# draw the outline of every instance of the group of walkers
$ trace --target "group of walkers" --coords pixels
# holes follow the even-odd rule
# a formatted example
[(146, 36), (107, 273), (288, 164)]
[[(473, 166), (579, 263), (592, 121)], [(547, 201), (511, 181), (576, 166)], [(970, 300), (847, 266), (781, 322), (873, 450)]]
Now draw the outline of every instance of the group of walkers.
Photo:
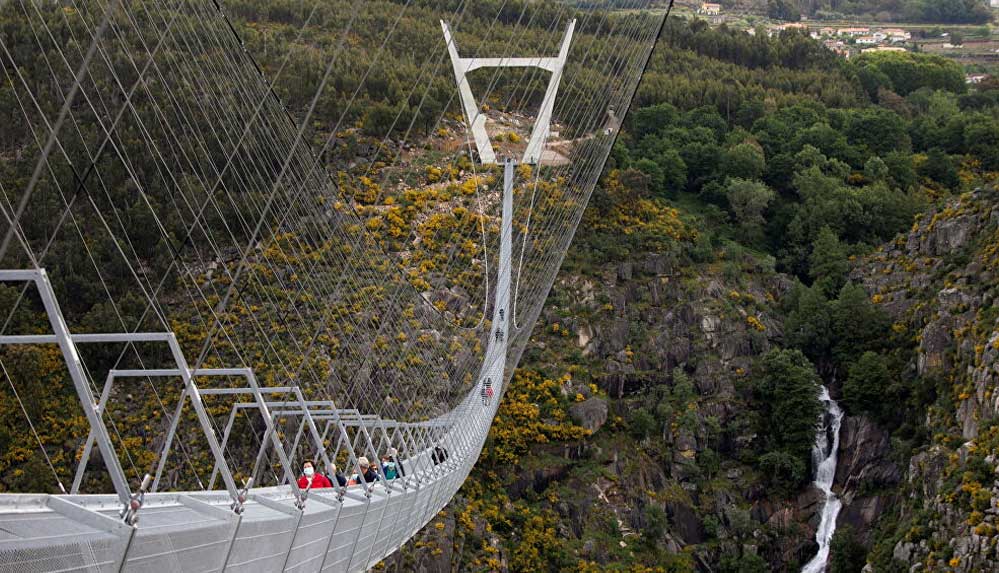
[[(355, 473), (348, 478), (333, 465), (331, 473), (325, 475), (316, 471), (315, 465), (312, 460), (306, 460), (303, 464), (303, 474), (298, 480), (298, 488), (303, 489), (311, 489), (332, 488), (334, 482), (341, 487), (359, 484), (376, 482), (379, 478), (377, 467), (370, 462), (367, 457), (362, 456), (357, 459), (360, 473)], [(393, 480), (399, 477), (405, 477), (405, 471), (401, 461), (397, 459), (398, 451), (393, 447), (389, 452), (382, 456), (381, 465), (382, 474), (386, 480)]]
[[(334, 466), (330, 474), (317, 473), (315, 463), (311, 460), (306, 460), (303, 464), (303, 472), (297, 483), (300, 489), (317, 489), (334, 487), (334, 479), (337, 486), (344, 487), (364, 483), (375, 483), (379, 478), (377, 468), (371, 464), (367, 457), (362, 456), (357, 459), (360, 472), (348, 478)], [(382, 456), (381, 465), (382, 474), (386, 480), (393, 480), (406, 476), (404, 467), (395, 448), (391, 448), (388, 453)], [(434, 466), (444, 463), (450, 457), (447, 449), (437, 445), (430, 456)]]
[(489, 406), (491, 402), (494, 392), (492, 387), (492, 383), (491, 378), (488, 377), (483, 380), (480, 390), (480, 395), (484, 406)]
[[(374, 483), (380, 478), (376, 467), (366, 457), (362, 456), (357, 459), (360, 472), (353, 474), (349, 479), (334, 466), (329, 474), (318, 473), (313, 460), (306, 460), (303, 464), (303, 474), (298, 480), (298, 488), (303, 489), (317, 489), (334, 487), (334, 482), (340, 487), (344, 487), (364, 483)], [(381, 459), (381, 472), (386, 480), (393, 480), (399, 477), (405, 477), (405, 471), (401, 462), (397, 457), (398, 453), (395, 448), (391, 448)], [(490, 406), (494, 393), (491, 377), (487, 377), (481, 382), (480, 395), (484, 406)], [(449, 459), (447, 450), (438, 446), (434, 450), (431, 457), (434, 465), (438, 465)], [(502, 342), (504, 338), (504, 332), (502, 328), (496, 328), (495, 335), (497, 342)], [(500, 321), (504, 321), (504, 309), (499, 309), (499, 315)]]

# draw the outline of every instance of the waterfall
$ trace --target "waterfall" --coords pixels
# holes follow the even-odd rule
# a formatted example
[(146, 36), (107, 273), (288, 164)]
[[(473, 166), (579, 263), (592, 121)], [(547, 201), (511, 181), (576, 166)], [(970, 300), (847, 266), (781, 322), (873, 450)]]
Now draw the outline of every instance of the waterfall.
[(819, 546), (818, 553), (802, 568), (802, 573), (821, 573), (825, 571), (829, 555), (830, 545), (835, 529), (837, 517), (843, 502), (831, 491), (836, 471), (840, 429), (843, 416), (843, 412), (835, 401), (830, 396), (827, 388), (823, 387), (820, 398), (824, 403), (826, 411), (822, 419), (822, 428), (817, 434), (812, 451), (813, 464), (815, 471), (814, 485), (823, 492), (825, 496), (820, 523), (816, 533), (816, 540)]

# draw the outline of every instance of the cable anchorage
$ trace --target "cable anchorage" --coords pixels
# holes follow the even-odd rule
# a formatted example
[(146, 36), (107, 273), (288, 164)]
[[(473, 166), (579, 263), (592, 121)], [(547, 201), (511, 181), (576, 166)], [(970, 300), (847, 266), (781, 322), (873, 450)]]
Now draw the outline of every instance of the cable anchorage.
[(128, 503), (121, 509), (120, 516), (127, 525), (134, 526), (138, 523), (138, 513), (144, 503), (144, 497), (152, 482), (152, 476), (146, 473), (141, 483), (138, 491), (132, 494)]
[(248, 493), (253, 483), (253, 476), (243, 481), (243, 487), (238, 492), (236, 497), (230, 505), (230, 509), (237, 515), (241, 515), (245, 508), (245, 504), (248, 498)]

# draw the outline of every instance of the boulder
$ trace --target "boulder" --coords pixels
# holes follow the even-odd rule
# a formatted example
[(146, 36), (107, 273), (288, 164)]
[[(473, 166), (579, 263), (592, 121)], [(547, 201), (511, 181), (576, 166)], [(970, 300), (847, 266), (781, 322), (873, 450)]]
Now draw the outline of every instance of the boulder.
[(893, 558), (904, 563), (908, 563), (911, 559), (915, 547), (914, 543), (904, 541), (899, 541), (893, 549)]
[(945, 371), (951, 366), (947, 354), (952, 345), (953, 339), (952, 333), (954, 329), (953, 318), (949, 316), (945, 316), (932, 322), (923, 330), (917, 360), (917, 370), (921, 377), (935, 371)]
[(805, 491), (798, 495), (793, 508), (794, 512), (794, 521), (801, 523), (807, 523), (813, 532), (817, 528), (821, 520), (822, 510), (825, 504), (826, 498), (825, 494), (816, 487), (810, 485)]
[(569, 414), (576, 423), (590, 431), (592, 433), (597, 431), (606, 423), (608, 416), (608, 404), (604, 399), (597, 397), (592, 397), (584, 401), (573, 404), (569, 409)]
[(621, 352), (627, 345), (629, 341), (630, 323), (627, 319), (623, 318), (614, 320), (602, 331), (599, 339), (599, 354), (606, 356)]
[(934, 445), (927, 450), (914, 455), (910, 460), (907, 475), (908, 481), (924, 498), (931, 499), (937, 496), (941, 491), (943, 481), (942, 477), (949, 462), (948, 452), (942, 447), (938, 445)]
[(594, 328), (587, 324), (580, 324), (577, 328), (577, 344), (581, 349), (584, 356), (591, 354), (594, 349), (591, 343), (597, 334)]
[(622, 281), (630, 281), (633, 276), (633, 264), (630, 262), (624, 262), (618, 265), (618, 279)]
[(668, 274), (672, 271), (672, 267), (670, 259), (666, 255), (658, 254), (648, 254), (644, 264), (644, 272), (655, 275), (664, 275)]
[(947, 255), (963, 247), (973, 235), (973, 231), (978, 226), (978, 221), (971, 217), (959, 217), (938, 222), (927, 238), (927, 250), (930, 254), (938, 256)]
[(721, 319), (715, 316), (708, 315), (701, 318), (701, 328), (710, 345), (713, 347), (717, 344), (717, 340), (721, 329)]

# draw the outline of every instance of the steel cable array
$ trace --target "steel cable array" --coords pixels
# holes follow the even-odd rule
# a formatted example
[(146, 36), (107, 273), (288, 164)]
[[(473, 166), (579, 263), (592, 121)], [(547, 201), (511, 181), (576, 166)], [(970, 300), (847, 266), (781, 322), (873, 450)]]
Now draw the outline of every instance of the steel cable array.
[[(133, 500), (126, 534), (109, 525), (107, 534), (139, 536), (144, 543), (126, 543), (118, 568), (156, 558), (184, 560), (183, 534), (148, 534), (132, 520), (146, 492), (132, 493), (149, 473), (152, 491), (189, 491), (180, 498), (150, 498), (214, 515), (219, 503), (230, 503), (238, 518), (220, 559), (223, 567), (244, 564), (234, 552), (244, 538), (243, 507), (297, 516), (282, 569), (354, 570), (368, 567), (407, 539), (451, 497), (477, 459), (500, 398), (523, 351), (621, 125), (667, 13), (646, 12), (653, 0), (621, 0), (618, 14), (558, 3), (450, 1), (437, 10), (415, 1), (335, 2), (336, 15), (322, 13), (319, 2), (304, 2), (283, 30), (292, 40), (288, 53), (264, 57), (243, 36), (257, 30), (230, 18), (250, 7), (192, 0), (136, 3), (15, 0), (0, 7), (0, 17), (15, 23), (0, 31), (3, 101), (16, 104), (17, 155), (0, 157), (1, 279), (13, 285), (0, 338), (0, 360), (9, 345), (59, 344), (86, 414), (91, 435), (72, 438), (102, 451), (103, 466), (82, 464), (72, 489), (106, 489), (108, 470), (119, 500)], [(455, 119), (459, 104), (437, 20), (446, 20), (462, 57), (502, 59), (557, 53), (569, 22), (576, 22), (552, 122), (560, 134), (546, 138), (542, 164), (522, 167), (480, 165), (467, 128), (476, 118)], [(513, 156), (548, 83), (538, 69), (512, 71), (497, 67), (472, 76), (480, 108), (503, 154)], [(415, 471), (396, 483), (379, 470), (375, 487), (338, 487), (330, 499), (296, 487), (294, 461), (319, 456), (349, 472), (359, 471), (362, 455), (375, 460), (395, 449)], [(329, 37), (322, 64), (292, 108), (285, 107), (291, 51), (306, 45), (321, 29)], [(401, 103), (378, 128), (369, 95), (394, 63), (419, 69), (397, 93)], [(42, 440), (6, 359), (0, 365), (60, 491), (75, 467)], [(101, 511), (59, 500), (51, 496), (41, 501), (56, 513)], [(0, 540), (0, 561), (29, 559), (16, 544)], [(359, 35), (380, 31), (366, 60), (357, 59)], [(227, 492), (215, 492), (204, 477), (214, 463)], [(313, 418), (325, 423), (322, 439), (301, 439)], [(477, 394), (487, 379), (498, 395), (486, 406)], [(142, 379), (148, 392), (134, 399), (126, 378)], [(400, 53), (397, 45), (432, 44), (428, 53)], [(251, 500), (240, 488), (251, 475), (253, 487), (269, 486)], [(321, 523), (333, 529), (326, 538), (303, 542)], [(235, 407), (243, 393), (252, 403), (254, 415)], [(299, 514), (273, 506), (289, 499)], [(408, 516), (385, 521), (391, 510)], [(335, 539), (352, 538), (349, 551)], [(7, 521), (0, 494), (0, 523)]]

